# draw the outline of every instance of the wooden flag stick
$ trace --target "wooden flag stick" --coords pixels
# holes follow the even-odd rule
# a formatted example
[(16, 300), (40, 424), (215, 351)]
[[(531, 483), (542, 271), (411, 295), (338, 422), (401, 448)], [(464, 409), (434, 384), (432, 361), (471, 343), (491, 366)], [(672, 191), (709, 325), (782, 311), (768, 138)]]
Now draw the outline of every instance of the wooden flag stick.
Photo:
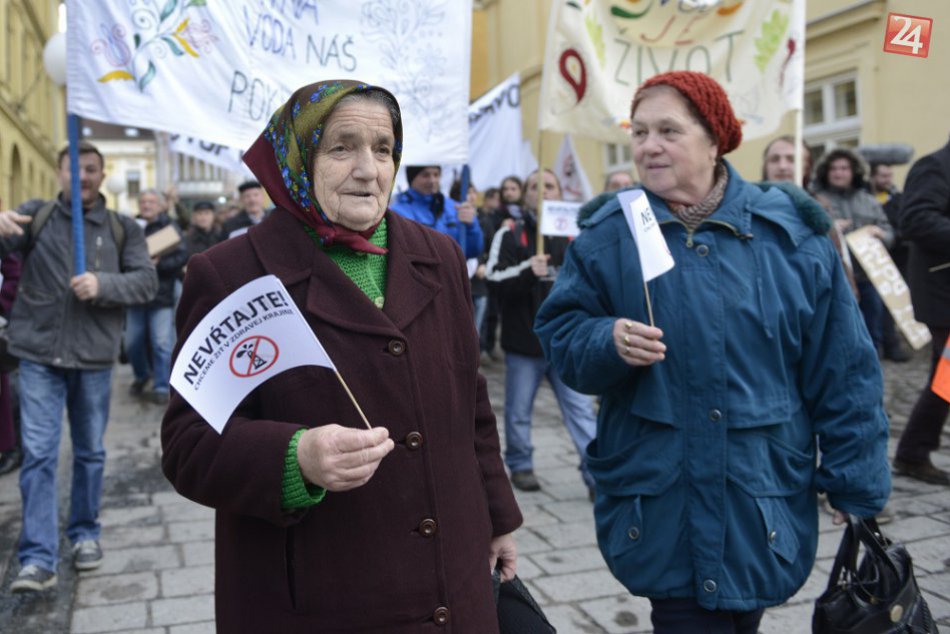
[(652, 327), (655, 326), (653, 313), (649, 290), (646, 281), (643, 282), (649, 319), (650, 325)]
[(349, 397), (354, 406), (368, 429), (372, 430), (372, 428), (360, 406), (338, 370), (334, 369), (336, 376)]
[(543, 131), (539, 129), (538, 156), (538, 166), (536, 174), (536, 186), (537, 190), (536, 211), (537, 216), (536, 239), (536, 255), (544, 255), (544, 245), (543, 236), (541, 232), (542, 222), (542, 214), (544, 183), (543, 150)]

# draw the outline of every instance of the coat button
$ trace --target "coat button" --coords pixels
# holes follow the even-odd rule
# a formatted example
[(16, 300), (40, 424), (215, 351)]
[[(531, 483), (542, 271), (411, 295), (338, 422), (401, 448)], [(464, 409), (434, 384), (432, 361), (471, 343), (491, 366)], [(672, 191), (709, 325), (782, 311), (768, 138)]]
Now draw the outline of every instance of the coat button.
[(718, 421), (722, 418), (722, 414), (720, 410), (714, 408), (709, 411), (709, 419), (714, 422)]
[(442, 626), (447, 624), (449, 619), (449, 612), (448, 608), (444, 607), (439, 607), (434, 611), (433, 618), (436, 625)]
[(428, 518), (422, 521), (419, 526), (419, 530), (420, 534), (426, 537), (431, 537), (436, 533), (437, 527), (435, 520)]
[(638, 528), (634, 526), (629, 529), (627, 533), (629, 538), (634, 541), (638, 540), (639, 536), (640, 536), (640, 532)]
[(696, 247), (696, 252), (699, 256), (704, 257), (708, 255), (709, 251), (709, 247), (705, 244), (701, 244)]
[(776, 530), (775, 532), (774, 530), (769, 533), (768, 538), (769, 543), (772, 544), (775, 542), (777, 535)]
[(716, 592), (717, 588), (718, 588), (717, 584), (714, 580), (710, 579), (703, 580), (703, 588), (705, 592), (710, 593)]
[(408, 449), (413, 450), (417, 450), (422, 447), (423, 443), (423, 438), (422, 434), (416, 431), (414, 431), (407, 434), (406, 439), (406, 445)]
[(388, 350), (391, 354), (395, 356), (399, 356), (404, 353), (406, 348), (405, 344), (401, 341), (397, 340), (391, 340), (388, 345)]

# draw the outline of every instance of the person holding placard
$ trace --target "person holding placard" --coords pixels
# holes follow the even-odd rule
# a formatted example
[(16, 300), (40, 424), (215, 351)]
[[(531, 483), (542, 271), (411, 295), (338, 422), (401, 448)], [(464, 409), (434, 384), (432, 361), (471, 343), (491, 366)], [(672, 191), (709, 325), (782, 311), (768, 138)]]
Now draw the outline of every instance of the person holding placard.
[(804, 584), (814, 563), (818, 540), (817, 493), (824, 490), (835, 510), (871, 517), (883, 508), (891, 488), (886, 452), (889, 425), (882, 406), (883, 382), (874, 351), (832, 245), (824, 234), (831, 224), (816, 203), (803, 196), (800, 207), (780, 188), (747, 184), (723, 157), (741, 142), (741, 128), (724, 90), (713, 78), (697, 72), (677, 71), (656, 75), (638, 88), (631, 106), (632, 154), (650, 207), (675, 264), (648, 284), (625, 210), (616, 197), (593, 214), (569, 249), (550, 295), (540, 309), (534, 325), (547, 358), (569, 387), (602, 397), (596, 438), (587, 449), (588, 466), (596, 482), (595, 520), (600, 549), (612, 572), (634, 594), (650, 598), (656, 634), (698, 632), (755, 633), (765, 608), (784, 602)]
[(556, 396), (565, 425), (580, 456), (579, 469), (589, 497), (593, 497), (593, 481), (584, 462), (584, 451), (593, 437), (596, 423), (592, 399), (567, 387), (544, 357), (540, 344), (531, 327), (538, 309), (550, 289), (552, 273), (561, 263), (569, 239), (562, 237), (544, 237), (543, 255), (537, 250), (537, 236), (539, 185), (540, 180), (544, 200), (562, 200), (560, 184), (553, 171), (543, 170), (543, 180), (536, 171), (526, 179), (520, 219), (504, 225), (494, 236), (487, 264), (489, 284), (494, 285), (498, 294), (501, 323), (501, 346), (505, 353), (505, 431), (506, 437), (505, 460), (511, 472), (511, 480), (515, 487), (525, 491), (538, 491), (541, 485), (533, 469), (533, 446), (531, 442), (531, 430), (534, 401), (542, 379), (547, 378)]
[[(894, 243), (895, 233), (887, 218), (881, 205), (868, 190), (866, 179), (868, 169), (862, 158), (855, 152), (847, 148), (836, 148), (820, 158), (816, 166), (813, 184), (815, 195), (828, 202), (829, 210), (836, 224), (845, 234), (867, 226), (873, 237), (879, 240), (889, 249)], [(858, 263), (853, 262), (854, 275), (859, 295), (859, 304), (866, 327), (880, 356), (884, 356), (884, 340), (883, 335), (885, 307), (882, 299), (865, 272)]]
[(263, 382), (233, 412), (219, 435), (175, 390), (162, 425), (163, 470), (176, 489), (187, 497), (216, 509), (216, 625), (220, 632), (344, 632), (406, 634), (449, 626), (453, 632), (496, 632), (499, 628), (490, 576), (496, 569), (506, 581), (515, 574), (517, 553), (511, 533), (523, 522), (500, 458), (499, 441), (484, 378), (477, 372), (479, 345), (471, 320), (472, 302), (464, 258), (452, 238), (387, 210), (403, 143), (400, 108), (388, 90), (349, 80), (333, 80), (303, 86), (276, 112), (244, 158), (277, 207), (249, 232), (191, 257), (178, 315), (179, 341), (186, 341), (203, 318), (235, 290), (267, 274), (278, 276), (374, 428), (368, 429), (332, 370), (314, 366), (294, 367)]
[[(164, 230), (170, 237), (164, 242), (172, 246), (161, 247), (160, 252), (149, 254), (158, 274), (159, 284), (158, 292), (149, 302), (129, 307), (126, 317), (124, 340), (126, 353), (133, 370), (134, 379), (129, 389), (131, 395), (144, 398), (152, 403), (164, 406), (168, 401), (172, 351), (175, 343), (174, 310), (176, 299), (175, 289), (188, 258), (188, 250), (180, 230), (165, 211), (167, 204), (164, 195), (155, 189), (145, 189), (139, 195), (139, 220), (144, 223), (144, 230), (147, 240)], [(145, 390), (149, 381), (153, 381), (151, 389)]]

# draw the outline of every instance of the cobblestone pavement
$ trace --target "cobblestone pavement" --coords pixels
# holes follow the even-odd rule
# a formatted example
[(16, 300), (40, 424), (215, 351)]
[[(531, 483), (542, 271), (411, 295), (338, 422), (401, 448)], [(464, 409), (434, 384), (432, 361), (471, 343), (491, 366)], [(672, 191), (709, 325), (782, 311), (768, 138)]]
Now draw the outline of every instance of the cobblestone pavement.
[[(159, 408), (139, 403), (125, 393), (131, 379), (126, 365), (116, 367), (111, 421), (106, 440), (108, 452), (102, 509), (104, 564), (99, 570), (76, 575), (67, 559), (60, 565), (58, 589), (34, 595), (10, 595), (9, 585), (16, 572), (15, 543), (19, 530), (19, 495), (15, 475), (0, 477), (0, 631), (21, 634), (127, 632), (155, 634), (194, 634), (213, 631), (213, 512), (177, 495), (159, 472)], [(560, 633), (633, 633), (650, 631), (648, 601), (630, 596), (606, 569), (596, 545), (591, 506), (577, 470), (577, 456), (563, 426), (552, 393), (545, 385), (538, 397), (533, 435), (536, 471), (544, 487), (539, 493), (517, 493), (527, 523), (517, 534), (520, 556), (519, 571)], [(942, 627), (950, 628), (950, 490), (896, 477), (890, 505), (896, 519), (884, 529), (891, 536), (906, 543), (915, 560), (919, 583)], [(767, 611), (760, 632), (790, 634), (809, 632), (812, 602), (824, 588), (840, 534), (823, 513), (816, 568), (802, 590), (785, 605)], [(886, 402), (892, 421), (892, 447), (922, 384), (927, 370), (926, 355), (919, 352), (909, 364), (885, 364)], [(503, 363), (499, 361), (484, 367), (500, 426), (503, 406)], [(61, 484), (68, 481), (69, 443), (64, 441), (59, 474)], [(944, 437), (945, 448), (934, 457), (935, 464), (950, 469), (950, 438)], [(68, 487), (60, 486), (63, 510)]]

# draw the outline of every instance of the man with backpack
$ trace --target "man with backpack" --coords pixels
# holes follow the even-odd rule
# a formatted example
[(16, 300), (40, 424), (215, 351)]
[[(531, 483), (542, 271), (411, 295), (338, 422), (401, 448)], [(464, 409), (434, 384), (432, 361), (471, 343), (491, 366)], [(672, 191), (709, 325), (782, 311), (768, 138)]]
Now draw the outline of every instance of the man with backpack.
[(20, 360), (21, 437), (24, 457), (19, 479), (24, 516), (17, 554), (22, 568), (10, 587), (13, 592), (38, 591), (56, 586), (59, 542), (56, 476), (64, 404), (68, 413), (73, 444), (73, 468), (70, 511), (66, 533), (73, 545), (73, 565), (79, 570), (91, 570), (102, 564), (98, 517), (105, 455), (103, 439), (109, 412), (112, 367), (118, 354), (125, 306), (146, 302), (157, 292), (157, 276), (148, 256), (142, 229), (133, 220), (106, 209), (104, 197), (98, 192), (104, 180), (103, 157), (92, 144), (80, 143), (79, 154), (86, 272), (76, 276), (73, 271), (72, 213), (70, 203), (70, 157), (65, 149), (58, 156), (58, 177), (62, 190), (54, 201), (30, 200), (15, 210), (0, 211), (0, 257), (18, 251), (24, 255), (22, 275), (7, 331), (10, 352)]

